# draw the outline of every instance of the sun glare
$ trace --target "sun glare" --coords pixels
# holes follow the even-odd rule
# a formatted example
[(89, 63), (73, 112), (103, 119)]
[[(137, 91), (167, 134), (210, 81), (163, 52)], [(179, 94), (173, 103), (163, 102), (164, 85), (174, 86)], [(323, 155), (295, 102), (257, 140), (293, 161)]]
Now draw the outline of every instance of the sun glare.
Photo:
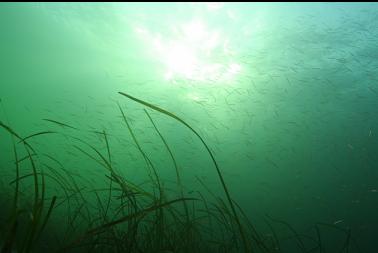
[(229, 40), (222, 30), (218, 29), (210, 29), (204, 20), (197, 18), (186, 23), (180, 24), (171, 24), (173, 33), (168, 36), (164, 36), (157, 31), (149, 31), (148, 29), (140, 27), (135, 28), (136, 33), (143, 37), (146, 41), (151, 43), (157, 59), (163, 64), (166, 69), (164, 73), (165, 80), (180, 79), (189, 79), (197, 81), (220, 81), (223, 79), (229, 79), (230, 77), (239, 73), (241, 69), (239, 64), (235, 63), (232, 57), (234, 52), (230, 45)]

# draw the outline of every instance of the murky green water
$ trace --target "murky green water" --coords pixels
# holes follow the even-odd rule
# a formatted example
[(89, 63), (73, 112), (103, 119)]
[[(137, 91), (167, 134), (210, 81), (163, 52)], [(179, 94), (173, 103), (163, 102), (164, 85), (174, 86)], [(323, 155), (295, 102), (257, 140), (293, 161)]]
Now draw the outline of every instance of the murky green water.
[[(209, 154), (196, 135), (178, 121), (119, 94), (123, 92), (162, 108), (180, 117), (202, 136), (214, 155), (233, 199), (238, 203), (261, 234), (272, 237), (268, 224), (273, 225), (281, 242), (281, 252), (306, 252), (315, 247), (314, 252), (377, 252), (376, 236), (378, 229), (378, 58), (378, 5), (374, 3), (229, 3), (222, 4), (174, 3), (0, 3), (0, 121), (23, 138), (35, 133), (51, 131), (28, 139), (38, 157), (38, 164), (58, 165), (42, 154), (54, 157), (71, 175), (78, 175), (78, 185), (88, 197), (88, 205), (96, 206), (97, 202), (91, 191), (109, 186), (108, 172), (88, 154), (100, 159), (94, 150), (83, 142), (89, 143), (106, 157), (111, 153), (110, 159), (119, 174), (144, 188), (143, 182), (154, 176), (128, 130), (119, 107), (123, 110), (139, 144), (154, 166), (166, 191), (174, 197), (178, 194), (175, 168), (170, 155), (144, 110), (148, 111), (173, 153), (179, 169), (185, 197), (193, 197), (198, 190), (211, 197), (198, 178), (217, 196), (227, 199)], [(2, 205), (6, 211), (12, 204), (15, 170), (12, 136), (3, 126), (0, 130)], [(48, 228), (59, 233), (60, 219), (65, 216), (66, 209), (57, 209), (52, 214)], [(56, 181), (46, 179), (46, 188), (60, 197), (63, 193)], [(33, 182), (30, 176), (22, 185), (22, 196), (33, 193)], [(28, 155), (26, 149), (13, 134), (19, 158)], [(21, 176), (30, 173), (30, 159), (26, 158), (20, 169)], [(302, 236), (295, 237), (288, 227), (267, 217), (287, 222)], [(317, 223), (321, 236), (322, 248), (314, 228)], [(107, 135), (108, 149), (102, 132)], [(351, 231), (350, 241), (345, 231)], [(301, 238), (305, 248), (297, 241)], [(345, 240), (349, 245), (343, 248)]]

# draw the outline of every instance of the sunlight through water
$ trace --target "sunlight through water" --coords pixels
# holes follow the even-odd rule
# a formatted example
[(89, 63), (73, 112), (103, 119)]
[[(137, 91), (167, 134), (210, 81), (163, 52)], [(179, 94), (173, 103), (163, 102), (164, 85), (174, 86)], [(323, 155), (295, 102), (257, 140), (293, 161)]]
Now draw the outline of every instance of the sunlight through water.
[[(134, 30), (139, 37), (153, 50), (154, 57), (164, 66), (165, 72), (161, 75), (166, 80), (172, 80), (183, 79), (195, 81), (202, 83), (207, 82), (218, 83), (224, 81), (228, 81), (241, 72), (242, 68), (235, 58), (234, 48), (230, 44), (230, 39), (226, 32), (219, 27), (210, 26), (205, 19), (195, 17), (185, 22), (170, 24), (170, 29), (169, 34), (165, 34), (157, 29), (148, 29), (146, 24), (135, 26)], [(223, 5), (218, 3), (207, 3), (207, 12), (213, 12), (223, 7)]]

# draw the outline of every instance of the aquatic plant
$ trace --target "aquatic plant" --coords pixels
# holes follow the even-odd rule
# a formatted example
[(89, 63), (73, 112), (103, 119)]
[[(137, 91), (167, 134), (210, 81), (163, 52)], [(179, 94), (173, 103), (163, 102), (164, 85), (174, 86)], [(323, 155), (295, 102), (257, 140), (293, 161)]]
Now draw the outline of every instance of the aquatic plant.
[[(13, 146), (15, 179), (8, 184), (14, 188), (6, 218), (2, 220), (0, 234), (2, 253), (13, 252), (163, 252), (253, 252), (264, 253), (285, 252), (282, 241), (290, 241), (302, 252), (325, 252), (325, 246), (320, 237), (320, 226), (338, 229), (347, 236), (339, 252), (350, 252), (352, 239), (351, 231), (323, 223), (317, 223), (315, 227), (315, 236), (300, 234), (286, 222), (267, 216), (266, 222), (273, 236), (258, 232), (240, 206), (232, 199), (220, 169), (212, 152), (202, 137), (184, 120), (172, 113), (159, 107), (124, 93), (119, 94), (178, 121), (189, 129), (197, 136), (207, 151), (213, 163), (227, 199), (216, 196), (200, 178), (196, 177), (198, 181), (212, 198), (212, 201), (198, 189), (194, 189), (191, 197), (185, 196), (178, 163), (172, 149), (148, 111), (144, 109), (145, 113), (168, 153), (173, 165), (179, 192), (174, 191), (165, 185), (152, 159), (140, 143), (130, 122), (122, 107), (118, 104), (122, 119), (127, 128), (128, 132), (148, 171), (148, 179), (142, 183), (133, 182), (119, 172), (123, 165), (115, 162), (110, 141), (111, 135), (104, 130), (95, 132), (101, 137), (105, 152), (95, 144), (74, 135), (85, 130), (55, 120), (43, 119), (57, 126), (73, 132), (64, 135), (70, 142), (70, 147), (99, 167), (106, 173), (104, 177), (109, 183), (106, 188), (94, 186), (88, 189), (84, 186), (87, 181), (82, 175), (73, 172), (52, 155), (40, 151), (31, 144), (33, 139), (51, 135), (58, 135), (62, 132), (48, 130), (42, 131), (22, 137), (7, 124), (0, 121), (0, 127), (11, 135)], [(271, 222), (282, 224), (293, 234), (289, 237), (283, 237), (277, 234)], [(32, 195), (22, 189), (30, 187), (27, 183), (32, 183)], [(53, 189), (52, 185), (60, 186)]]

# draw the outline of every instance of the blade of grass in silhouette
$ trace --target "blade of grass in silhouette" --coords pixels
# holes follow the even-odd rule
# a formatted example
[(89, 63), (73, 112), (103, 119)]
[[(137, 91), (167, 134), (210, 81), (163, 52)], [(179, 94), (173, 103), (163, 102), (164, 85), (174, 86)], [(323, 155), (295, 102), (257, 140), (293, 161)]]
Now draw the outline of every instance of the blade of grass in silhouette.
[(347, 237), (344, 244), (342, 250), (341, 248), (340, 253), (344, 253), (345, 250), (345, 253), (348, 253), (349, 252), (350, 244), (351, 234), (351, 230), (350, 228), (346, 231), (348, 231), (347, 233)]
[(101, 158), (100, 161), (79, 147), (75, 145), (73, 146), (77, 149), (88, 156), (89, 157), (111, 172), (112, 172), (111, 175), (113, 175), (113, 169), (109, 161), (94, 147), (90, 144), (78, 138), (74, 137), (73, 138), (83, 143), (89, 147)]
[(63, 238), (67, 239), (70, 235), (74, 233), (77, 228), (77, 227), (74, 226), (74, 224), (76, 220), (80, 215), (81, 211), (86, 205), (85, 201), (84, 203), (82, 203), (77, 207), (73, 213), (72, 217), (68, 217), (68, 222), (66, 230), (64, 233)]
[(230, 206), (234, 216), (237, 223), (240, 234), (241, 235), (244, 248), (244, 251), (249, 253), (250, 251), (242, 226), (240, 222), (234, 206), (229, 192), (219, 167), (210, 149), (206, 143), (202, 138), (190, 125), (180, 118), (172, 113), (165, 110), (159, 107), (139, 99), (132, 96), (123, 92), (118, 93), (132, 100), (148, 107), (154, 110), (164, 114), (178, 121), (184, 125), (192, 131), (200, 140), (205, 147), (211, 158), (216, 169), (218, 176), (220, 180)]
[(81, 142), (88, 146), (100, 157), (103, 162), (103, 163), (79, 147), (75, 145), (73, 146), (77, 149), (88, 156), (89, 157), (111, 172), (111, 178), (121, 187), (126, 189), (125, 187), (134, 189), (143, 194), (147, 196), (151, 196), (150, 194), (136, 186), (130, 183), (126, 184), (124, 180), (122, 181), (119, 176), (115, 173), (111, 165), (101, 153), (94, 147), (90, 144), (78, 138), (74, 137), (72, 137), (72, 138)]
[(292, 232), (298, 243), (298, 245), (302, 252), (306, 252), (306, 248), (303, 242), (300, 237), (300, 236), (297, 232), (291, 225), (284, 221), (279, 220), (271, 217), (267, 214), (265, 215), (270, 219), (275, 222), (280, 223), (284, 225), (289, 228), (290, 231)]
[(26, 252), (30, 252), (33, 245), (35, 241), (35, 235), (37, 231), (37, 229), (40, 217), (43, 208), (44, 186), (44, 178), (42, 173), (42, 198), (40, 201), (39, 196), (40, 190), (39, 188), (38, 175), (36, 166), (32, 157), (31, 156), (30, 152), (26, 147), (26, 150), (28, 154), (32, 169), (34, 181), (34, 202), (32, 210), (32, 218), (31, 223), (24, 241), (21, 252), (25, 251)]
[(22, 140), (22, 138), (14, 131), (8, 126), (3, 123), (0, 121), (0, 126), (6, 130), (14, 136), (18, 138), (20, 140)]
[(247, 216), (237, 202), (234, 201), (235, 206), (237, 207), (244, 218), (245, 219), (245, 223), (247, 223), (251, 229), (252, 233), (251, 234), (253, 239), (257, 246), (261, 251), (262, 252), (269, 252), (269, 250), (265, 244), (263, 242), (261, 237), (253, 225), (249, 220)]
[[(28, 155), (24, 156), (24, 157), (19, 159), (16, 161), (14, 162), (18, 164), (28, 159), (29, 159), (29, 155)], [(38, 154), (31, 154), (31, 156), (35, 156)]]
[[(109, 228), (135, 218), (142, 217), (156, 210), (157, 209), (162, 208), (166, 206), (168, 206), (177, 202), (183, 201), (183, 199), (176, 199), (158, 205), (154, 205), (148, 208), (146, 208), (136, 213), (133, 213), (121, 218), (111, 222), (104, 224), (100, 225), (100, 226), (93, 229), (88, 230), (85, 234), (80, 237), (74, 242), (70, 245), (67, 247), (69, 248), (73, 245), (79, 243), (84, 239), (89, 236), (92, 236), (100, 233)], [(198, 199), (192, 198), (185, 198), (184, 200), (196, 200)], [(66, 249), (62, 249), (63, 251)]]
[[(106, 132), (103, 129), (103, 135), (105, 140), (107, 152), (108, 154), (108, 158), (110, 166), (112, 166), (112, 162), (111, 157), (110, 148)], [(111, 200), (112, 192), (112, 186), (113, 180), (110, 180), (109, 185), (109, 191), (108, 200), (104, 216), (106, 217), (108, 212)]]
[[(60, 186), (63, 191), (65, 195), (65, 199), (62, 201), (69, 201), (70, 197), (67, 190), (69, 190), (68, 189), (67, 185), (64, 184), (64, 180), (59, 180), (61, 179), (52, 176), (46, 173), (42, 174), (43, 173), (37, 173), (37, 175), (42, 175), (51, 179), (58, 185)], [(19, 177), (9, 183), (10, 184), (16, 183), (16, 188), (20, 181), (26, 178), (34, 176), (33, 172), (23, 176), (17, 176)], [(61, 205), (59, 204), (55, 206), (57, 206)], [(76, 194), (75, 192), (74, 194)], [(55, 205), (55, 203), (53, 204)], [(55, 197), (56, 199), (56, 196)]]
[(103, 220), (104, 223), (107, 222), (106, 216), (105, 209), (103, 205), (100, 197), (99, 196), (97, 191), (95, 189), (94, 193), (96, 197), (97, 201), (98, 205), (97, 203), (98, 208), (97, 209), (99, 213), (99, 217)]
[(0, 126), (4, 129), (8, 131), (11, 135), (16, 137), (17, 138), (21, 141), (35, 153), (34, 149), (25, 141), (23, 141), (23, 138), (22, 138), (14, 131), (8, 126), (3, 123), (0, 120)]
[(37, 169), (35, 165), (34, 161), (31, 155), (29, 150), (27, 149), (26, 149), (29, 156), (29, 160), (31, 164), (34, 181), (34, 209), (33, 214), (36, 214), (38, 204), (39, 194), (38, 177)]
[(70, 184), (66, 178), (54, 168), (51, 166), (44, 163), (42, 165), (51, 172), (52, 175), (46, 173), (46, 177), (47, 176), (51, 178), (56, 182), (57, 182), (60, 187), (61, 185), (61, 189), (65, 192), (67, 198), (68, 196), (68, 191), (72, 190), (72, 188)]
[(319, 253), (323, 253), (323, 249), (322, 242), (319, 229), (318, 225), (316, 223), (315, 227), (318, 240), (319, 248)]
[(19, 143), (23, 142), (28, 139), (36, 136), (48, 134), (56, 133), (58, 132), (50, 131), (44, 131), (40, 132), (37, 133), (33, 134), (32, 134), (26, 137), (19, 141)]
[(109, 164), (113, 163), (111, 161), (111, 155), (110, 148), (106, 132), (105, 131), (104, 129), (103, 131), (103, 135), (105, 140), (107, 152), (108, 154), (108, 155)]
[(101, 165), (101, 166), (107, 168), (105, 169), (109, 169), (109, 167), (105, 164), (100, 161), (87, 152), (85, 151), (81, 148), (75, 145), (73, 145), (73, 147), (81, 152), (90, 158), (94, 161)]
[[(10, 229), (7, 233), (5, 240), (1, 248), (1, 252), (3, 253), (12, 252), (13, 245), (15, 240), (18, 222), (17, 218), (19, 213), (18, 210), (19, 188), (19, 182), (18, 184), (19, 174), (19, 165), (17, 162), (15, 163), (16, 167), (16, 183), (14, 196), (13, 201), (13, 205), (10, 217)], [(13, 144), (13, 148), (14, 152), (15, 160), (16, 161), (18, 160), (18, 156), (16, 148), (12, 137)]]
[(356, 242), (352, 236), (351, 238), (351, 232), (350, 228), (346, 229), (339, 227), (333, 224), (332, 224), (317, 222), (316, 225), (320, 225), (336, 229), (336, 230), (343, 231), (346, 235), (346, 239), (342, 248), (340, 251), (340, 253), (347, 252), (349, 252), (350, 244), (351, 241), (353, 241), (357, 248), (358, 246)]
[(106, 216), (108, 212), (110, 205), (112, 196), (112, 192), (113, 186), (112, 188), (113, 180), (110, 179), (109, 183), (109, 187), (108, 191), (109, 191), (108, 199), (106, 207), (105, 214), (104, 216)]
[[(49, 165), (45, 163), (42, 163), (43, 166), (48, 169), (51, 174), (53, 175), (49, 175), (47, 172), (46, 175), (47, 176), (51, 178), (60, 186), (63, 191), (65, 195), (65, 197), (61, 202), (56, 204), (56, 207), (67, 201), (68, 203), (70, 203), (71, 199), (71, 197), (75, 195), (76, 198), (77, 191), (75, 194), (69, 194), (69, 191), (74, 191), (74, 188), (69, 181), (70, 180), (52, 166)], [(62, 164), (56, 159), (48, 154), (40, 154), (43, 156), (48, 158), (59, 166), (61, 171), (66, 172)], [(70, 204), (69, 204), (67, 206), (68, 212), (70, 209)]]
[(285, 237), (282, 239), (287, 240), (292, 239), (296, 237), (297, 236), (301, 238), (307, 239), (307, 240), (312, 242), (315, 243), (316, 246), (311, 249), (310, 249), (305, 252), (311, 252), (315, 250), (318, 250), (319, 249), (319, 245), (318, 241), (311, 236), (304, 234), (300, 234), (298, 233), (297, 235), (293, 235)]
[[(14, 212), (16, 212), (18, 207), (18, 203), (19, 185), (19, 181), (18, 183), (19, 177), (19, 163), (17, 162), (15, 163), (16, 167), (16, 182), (14, 198), (14, 204), (13, 208)], [(18, 161), (18, 156), (17, 151), (15, 145), (13, 145), (13, 148), (15, 157), (15, 161)]]
[(93, 150), (101, 159), (104, 163), (105, 164), (103, 164), (96, 159), (92, 156), (91, 157), (88, 153), (76, 146), (74, 146), (82, 152), (86, 154), (91, 158), (104, 166), (104, 167), (110, 171), (112, 171), (112, 167), (108, 160), (94, 147), (90, 144), (78, 138), (74, 137), (73, 138), (85, 144)]
[[(60, 186), (63, 191), (65, 195), (65, 197), (61, 202), (56, 204), (55, 207), (59, 206), (67, 201), (68, 202), (67, 207), (68, 213), (70, 213), (71, 204), (71, 198), (74, 197), (76, 201), (77, 199), (76, 195), (80, 193), (76, 191), (75, 191), (75, 187), (71, 185), (73, 180), (71, 177), (71, 183), (69, 180), (69, 176), (65, 176), (52, 166), (49, 165), (45, 163), (41, 164), (48, 169), (54, 176), (47, 174), (45, 175), (51, 178)], [(58, 160), (51, 156), (47, 154), (41, 154), (44, 156), (48, 158), (52, 161), (56, 163), (60, 167), (59, 169), (67, 174), (67, 172), (64, 168), (64, 167)], [(74, 192), (73, 194), (68, 193), (70, 192)]]
[(134, 142), (137, 147), (137, 148), (143, 157), (145, 161), (148, 168), (153, 171), (155, 178), (155, 180), (149, 175), (151, 179), (152, 182), (156, 182), (158, 185), (156, 186), (160, 189), (161, 189), (160, 182), (157, 172), (151, 161), (141, 147), (130, 125), (126, 117), (124, 112), (119, 104), (120, 103), (117, 103), (122, 115), (122, 117)]
[(45, 228), (50, 217), (53, 209), (56, 202), (57, 198), (56, 196), (53, 196), (52, 201), (51, 199), (50, 205), (47, 211), (47, 213), (42, 223), (40, 230), (39, 229), (38, 233), (36, 237), (37, 242), (38, 241), (42, 233)]
[[(183, 188), (177, 163), (175, 158), (170, 148), (165, 139), (160, 132), (152, 118), (145, 108), (144, 111), (147, 115), (155, 130), (158, 134), (162, 141), (170, 156), (174, 166), (176, 174), (176, 178), (178, 186), (180, 190), (180, 193), (182, 198), (184, 197)], [(185, 201), (183, 201), (184, 208), (186, 215), (187, 219), (189, 219), (188, 208)]]
[(210, 213), (209, 207), (206, 200), (205, 199), (201, 192), (198, 192), (199, 195), (205, 207), (205, 212), (207, 213), (210, 226), (210, 231), (212, 231), (208, 234), (211, 236), (211, 239), (214, 239), (213, 233), (214, 229), (213, 226), (212, 215)]
[[(72, 196), (74, 196), (77, 203), (79, 205), (82, 203), (86, 203), (86, 205), (84, 205), (86, 213), (87, 216), (82, 215), (84, 218), (88, 220), (90, 216), (90, 212), (87, 203), (88, 203), (82, 192), (83, 189), (79, 187), (74, 177), (73, 178), (73, 173), (70, 171), (69, 171), (62, 166), (61, 166), (60, 170), (62, 170), (68, 178), (70, 181), (74, 189), (75, 194)], [(80, 175), (76, 175), (77, 177)], [(77, 197), (78, 196), (80, 197)]]
[[(34, 173), (30, 173), (22, 176), (18, 176), (18, 178), (13, 180), (9, 183), (10, 185), (16, 183), (17, 186), (18, 182), (29, 177), (34, 177), (35, 175)], [(36, 173), (37, 177), (38, 175), (42, 176), (42, 175), (46, 176), (50, 178), (54, 181), (59, 184), (60, 182), (59, 180), (47, 174), (40, 173)]]
[(59, 125), (59, 126), (73, 129), (78, 130), (78, 128), (76, 128), (67, 124), (54, 120), (48, 119), (41, 119), (45, 121), (46, 121)]
[(63, 163), (61, 163), (55, 158), (48, 154), (43, 154), (41, 155), (45, 156), (56, 163), (57, 164), (62, 168), (65, 167), (61, 164)]
[(274, 239), (274, 249), (278, 251), (279, 252), (281, 251), (281, 247), (280, 242), (278, 238), (277, 234), (268, 219), (264, 219), (269, 228), (273, 235)]

